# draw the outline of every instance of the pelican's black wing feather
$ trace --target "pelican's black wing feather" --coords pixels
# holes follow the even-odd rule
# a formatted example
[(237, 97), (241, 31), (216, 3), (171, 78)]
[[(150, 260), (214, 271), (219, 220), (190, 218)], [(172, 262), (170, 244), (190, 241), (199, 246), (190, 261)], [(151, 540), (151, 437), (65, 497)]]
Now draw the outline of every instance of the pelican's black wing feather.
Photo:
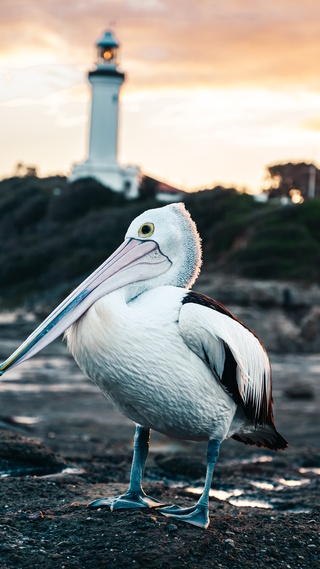
[(270, 364), (265, 349), (256, 335), (221, 304), (206, 295), (192, 291), (188, 291), (182, 300), (182, 304), (186, 309), (188, 305), (197, 305), (211, 310), (211, 312), (190, 310), (186, 311), (182, 308), (180, 315), (180, 328), (185, 341), (209, 366), (213, 374), (233, 400), (242, 410), (249, 423), (254, 427), (256, 436), (238, 434), (233, 437), (246, 443), (267, 446), (271, 448), (282, 448), (286, 447), (286, 441), (276, 432), (273, 419), (271, 373)]

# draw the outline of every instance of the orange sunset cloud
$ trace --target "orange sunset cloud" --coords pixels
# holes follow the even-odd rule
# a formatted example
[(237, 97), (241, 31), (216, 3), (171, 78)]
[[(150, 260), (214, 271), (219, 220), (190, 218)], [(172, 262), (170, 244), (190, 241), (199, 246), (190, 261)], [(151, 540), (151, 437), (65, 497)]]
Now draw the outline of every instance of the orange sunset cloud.
[[(314, 0), (273, 0), (265, 4), (254, 0), (227, 0), (223, 2), (197, 0), (94, 0), (90, 2), (51, 0), (4, 0), (0, 7), (0, 118), (2, 126), (1, 145), (7, 147), (6, 140), (15, 141), (15, 149), (8, 149), (0, 159), (0, 174), (8, 175), (15, 162), (23, 160), (39, 164), (41, 172), (68, 171), (73, 161), (81, 160), (85, 156), (89, 94), (86, 72), (94, 64), (94, 43), (105, 28), (112, 27), (121, 43), (121, 63), (128, 76), (122, 92), (120, 156), (124, 161), (137, 162), (148, 172), (190, 189), (216, 183), (246, 185), (256, 192), (262, 179), (264, 165), (273, 161), (318, 159), (317, 118), (320, 113), (320, 83), (318, 65), (320, 58), (320, 4)], [(43, 135), (50, 150), (46, 156), (43, 150)], [(66, 145), (61, 154), (61, 137)]]

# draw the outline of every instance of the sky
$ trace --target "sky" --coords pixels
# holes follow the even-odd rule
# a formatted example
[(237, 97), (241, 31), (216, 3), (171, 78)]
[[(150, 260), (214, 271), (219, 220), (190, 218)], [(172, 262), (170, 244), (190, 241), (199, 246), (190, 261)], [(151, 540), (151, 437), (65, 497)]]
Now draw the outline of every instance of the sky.
[(127, 77), (121, 92), (118, 159), (123, 164), (137, 164), (147, 174), (184, 189), (193, 190), (212, 187), (218, 184), (259, 192), (265, 184), (266, 166), (290, 161), (320, 162), (320, 1), (314, 0), (143, 0), (0, 0), (0, 178), (12, 176), (18, 162), (37, 167), (40, 175), (68, 174), (74, 162), (80, 162), (87, 157), (90, 94), (87, 71), (94, 68), (96, 41), (106, 29), (113, 29), (121, 45), (120, 60)]

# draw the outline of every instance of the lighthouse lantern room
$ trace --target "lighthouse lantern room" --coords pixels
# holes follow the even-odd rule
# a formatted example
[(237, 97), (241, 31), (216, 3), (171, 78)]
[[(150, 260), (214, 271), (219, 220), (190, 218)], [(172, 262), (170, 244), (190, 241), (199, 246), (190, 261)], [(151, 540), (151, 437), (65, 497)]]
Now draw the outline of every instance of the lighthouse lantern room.
[(118, 50), (119, 44), (114, 36), (111, 31), (105, 32), (97, 43), (97, 65), (100, 66), (102, 65), (117, 66), (118, 62), (117, 61)]
[(112, 31), (106, 31), (98, 41), (96, 45), (97, 51), (97, 56), (95, 69), (89, 72), (88, 77), (92, 91), (89, 144), (88, 158), (84, 163), (74, 165), (69, 181), (73, 181), (77, 179), (91, 177), (95, 178), (103, 184), (115, 191), (125, 193), (128, 198), (137, 198), (140, 175), (139, 168), (135, 166), (122, 167), (117, 163), (118, 133), (119, 96), (121, 86), (125, 80), (125, 75), (118, 65), (118, 52), (119, 44)]

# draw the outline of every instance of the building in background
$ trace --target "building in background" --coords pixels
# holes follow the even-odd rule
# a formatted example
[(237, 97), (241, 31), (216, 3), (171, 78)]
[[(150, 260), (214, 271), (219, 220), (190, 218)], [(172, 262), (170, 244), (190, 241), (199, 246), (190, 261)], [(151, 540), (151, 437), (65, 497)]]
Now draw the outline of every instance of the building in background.
[(89, 141), (88, 156), (83, 163), (75, 164), (68, 180), (72, 182), (78, 179), (91, 177), (96, 179), (105, 186), (117, 192), (124, 193), (130, 200), (139, 196), (140, 170), (138, 166), (120, 166), (117, 160), (118, 135), (119, 97), (120, 89), (125, 79), (125, 75), (118, 65), (118, 52), (119, 44), (112, 31), (106, 31), (96, 44), (97, 50), (96, 68), (88, 73), (88, 78), (92, 88), (92, 94)]
[(290, 163), (275, 164), (267, 167), (267, 182), (269, 185), (260, 196), (260, 202), (262, 197), (273, 200), (278, 200), (283, 204), (300, 204), (307, 200), (311, 200), (320, 197), (320, 170), (312, 163), (307, 163), (303, 162), (297, 163)]

